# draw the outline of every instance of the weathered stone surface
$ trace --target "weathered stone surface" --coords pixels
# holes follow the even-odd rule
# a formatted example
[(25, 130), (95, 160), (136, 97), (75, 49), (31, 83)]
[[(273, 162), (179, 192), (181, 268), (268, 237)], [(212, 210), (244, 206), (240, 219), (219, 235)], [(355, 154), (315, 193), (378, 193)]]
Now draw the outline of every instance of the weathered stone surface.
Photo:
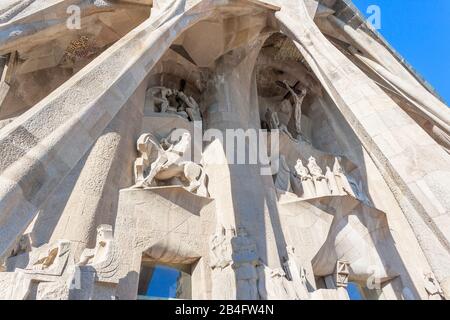
[[(57, 0), (6, 0), (0, 6), (0, 299), (142, 299), (156, 267), (166, 266), (180, 271), (173, 297), (204, 299), (349, 299), (348, 286), (356, 283), (364, 299), (450, 299), (450, 111), (362, 21), (358, 27), (344, 19), (340, 11), (355, 14), (343, 1), (289, 0), (143, 0), (111, 1)], [(384, 85), (396, 93), (395, 98), (385, 92)]]

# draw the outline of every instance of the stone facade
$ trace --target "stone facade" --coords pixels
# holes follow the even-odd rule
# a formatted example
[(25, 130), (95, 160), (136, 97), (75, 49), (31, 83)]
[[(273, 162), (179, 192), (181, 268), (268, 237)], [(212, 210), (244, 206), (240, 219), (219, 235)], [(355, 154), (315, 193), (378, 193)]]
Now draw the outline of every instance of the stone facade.
[(450, 299), (450, 110), (362, 18), (348, 1), (340, 0), (69, 0), (5, 0), (0, 7), (0, 299), (136, 299), (146, 276), (142, 266), (159, 264), (179, 267), (191, 276), (178, 285), (177, 292), (189, 290), (193, 299), (349, 299), (348, 283), (357, 285), (365, 299)]

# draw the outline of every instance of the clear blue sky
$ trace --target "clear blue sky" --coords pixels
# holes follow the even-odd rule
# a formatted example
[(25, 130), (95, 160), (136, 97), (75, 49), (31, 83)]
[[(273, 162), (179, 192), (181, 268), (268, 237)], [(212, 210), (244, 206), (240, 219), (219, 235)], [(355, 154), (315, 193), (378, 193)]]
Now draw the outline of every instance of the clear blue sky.
[(362, 13), (367, 15), (367, 8), (371, 5), (378, 5), (381, 10), (381, 27), (379, 31), (388, 42), (427, 80), (444, 99), (449, 105), (450, 101), (450, 87), (449, 83), (450, 69), (450, 0), (352, 0)]
[(149, 296), (169, 298), (176, 298), (176, 293), (177, 279), (180, 273), (178, 270), (168, 267), (159, 265), (155, 267), (154, 272), (150, 281), (146, 295)]

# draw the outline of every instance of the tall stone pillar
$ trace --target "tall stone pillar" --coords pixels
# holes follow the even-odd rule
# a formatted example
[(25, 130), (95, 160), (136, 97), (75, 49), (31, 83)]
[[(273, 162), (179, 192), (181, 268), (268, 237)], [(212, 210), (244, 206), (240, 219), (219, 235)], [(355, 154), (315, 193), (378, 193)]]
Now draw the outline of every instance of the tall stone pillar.
[[(257, 281), (261, 282), (268, 281), (260, 271), (266, 266), (272, 269), (281, 268), (280, 249), (286, 249), (279, 222), (276, 204), (277, 201), (272, 176), (262, 176), (259, 164), (237, 164), (227, 160), (231, 153), (238, 149), (239, 140), (245, 141), (244, 134), (251, 136), (253, 132), (257, 135), (260, 124), (256, 84), (254, 70), (256, 59), (265, 38), (234, 50), (224, 55), (218, 60), (208, 93), (207, 104), (208, 108), (204, 118), (206, 133), (205, 139), (210, 133), (216, 132), (216, 139), (205, 148), (203, 159), (209, 178), (208, 189), (216, 204), (218, 227), (218, 233), (213, 242), (218, 242), (222, 239), (230, 254), (228, 257), (223, 257), (222, 266), (212, 270), (212, 299), (259, 299)], [(246, 154), (256, 141), (244, 142)], [(233, 133), (237, 133), (237, 139), (233, 142)], [(220, 135), (224, 139), (217, 139)]]
[(51, 237), (50, 242), (62, 239), (73, 241), (77, 243), (75, 255), (79, 257), (85, 247), (93, 248), (95, 245), (97, 225), (106, 224), (114, 225), (115, 215), (117, 211), (119, 189), (130, 187), (133, 183), (133, 163), (136, 157), (135, 144), (139, 135), (145, 99), (145, 84), (138, 89), (97, 140), (89, 152), (69, 198), (53, 233)]
[(448, 199), (450, 174), (450, 156), (386, 94), (356, 66), (328, 41), (309, 16), (303, 0), (291, 6), (285, 7), (275, 14), (282, 31), (292, 38), (309, 65), (354, 131), (384, 177), (400, 205), (412, 228), (427, 258), (447, 297), (450, 298), (450, 203)]

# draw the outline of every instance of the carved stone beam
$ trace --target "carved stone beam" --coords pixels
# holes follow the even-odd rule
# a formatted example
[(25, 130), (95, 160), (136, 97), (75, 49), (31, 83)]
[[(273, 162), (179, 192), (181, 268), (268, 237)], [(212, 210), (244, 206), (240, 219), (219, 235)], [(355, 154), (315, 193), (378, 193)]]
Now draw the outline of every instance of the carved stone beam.
[(68, 29), (67, 22), (73, 18), (73, 12), (68, 10), (70, 6), (77, 5), (80, 9), (80, 16), (82, 27), (95, 22), (96, 17), (95, 13), (110, 12), (114, 9), (127, 8), (135, 8), (142, 5), (130, 3), (105, 0), (100, 1), (84, 0), (24, 0), (23, 3), (29, 3), (36, 2), (31, 6), (17, 6), (15, 11), (11, 12), (7, 19), (1, 20), (2, 14), (0, 14), (0, 54), (4, 54), (13, 50), (17, 50), (28, 47), (57, 38), (71, 30)]

